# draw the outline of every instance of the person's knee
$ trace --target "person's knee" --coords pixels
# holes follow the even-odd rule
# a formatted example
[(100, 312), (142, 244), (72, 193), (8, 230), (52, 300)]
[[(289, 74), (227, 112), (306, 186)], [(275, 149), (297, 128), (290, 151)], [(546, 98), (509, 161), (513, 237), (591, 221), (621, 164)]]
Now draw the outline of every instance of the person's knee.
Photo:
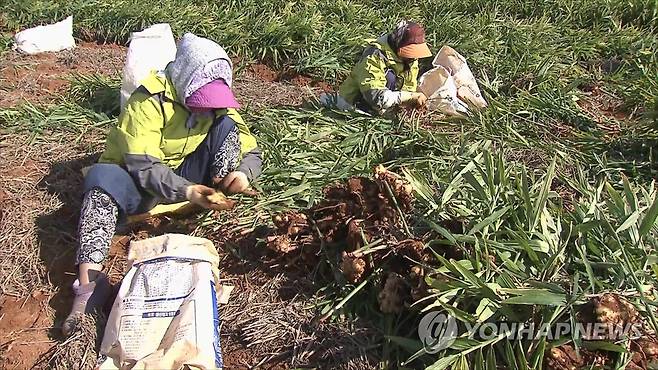
[(85, 177), (83, 191), (84, 195), (92, 189), (99, 189), (110, 195), (121, 211), (127, 214), (131, 214), (139, 205), (142, 199), (142, 196), (133, 180), (126, 170), (117, 164), (103, 163), (97, 163), (90, 168)]
[(94, 188), (99, 188), (104, 191), (108, 192), (109, 188), (117, 182), (132, 180), (126, 171), (120, 166), (116, 164), (104, 163), (95, 163), (88, 171), (85, 176), (83, 193), (85, 193)]

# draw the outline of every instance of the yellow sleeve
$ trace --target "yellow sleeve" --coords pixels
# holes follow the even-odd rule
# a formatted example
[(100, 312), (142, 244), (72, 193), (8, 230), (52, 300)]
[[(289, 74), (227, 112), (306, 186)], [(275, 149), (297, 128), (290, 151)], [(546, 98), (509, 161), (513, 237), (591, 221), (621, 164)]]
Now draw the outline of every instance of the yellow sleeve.
[(363, 93), (369, 90), (375, 90), (386, 89), (387, 82), (385, 72), (386, 68), (386, 64), (378, 55), (374, 54), (362, 59), (355, 67), (354, 71), (356, 80), (358, 81), (360, 91)]

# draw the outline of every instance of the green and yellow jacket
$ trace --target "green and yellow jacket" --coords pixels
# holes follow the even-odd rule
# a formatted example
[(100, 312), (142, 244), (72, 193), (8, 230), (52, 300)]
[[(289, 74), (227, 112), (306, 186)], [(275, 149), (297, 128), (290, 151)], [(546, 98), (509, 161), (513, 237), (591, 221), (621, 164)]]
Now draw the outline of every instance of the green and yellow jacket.
[(118, 125), (111, 129), (106, 141), (106, 149), (99, 159), (100, 163), (114, 163), (124, 166), (141, 187), (169, 202), (185, 200), (185, 188), (192, 183), (172, 172), (182, 163), (186, 156), (194, 152), (205, 138), (210, 128), (217, 118), (226, 115), (235, 121), (238, 129), (241, 149), (241, 160), (237, 170), (245, 173), (250, 181), (260, 174), (262, 163), (261, 154), (255, 138), (236, 110), (232, 109), (215, 110), (214, 116), (194, 116), (178, 101), (175, 87), (163, 73), (153, 73), (142, 82), (142, 86), (132, 94), (118, 121)]
[(418, 61), (413, 61), (407, 67), (389, 45), (387, 34), (373, 40), (365, 50), (360, 61), (355, 66), (348, 77), (339, 88), (339, 95), (349, 103), (359, 107), (365, 103), (368, 107), (376, 111), (381, 112), (395, 105), (400, 104), (400, 91), (416, 92), (419, 70)]

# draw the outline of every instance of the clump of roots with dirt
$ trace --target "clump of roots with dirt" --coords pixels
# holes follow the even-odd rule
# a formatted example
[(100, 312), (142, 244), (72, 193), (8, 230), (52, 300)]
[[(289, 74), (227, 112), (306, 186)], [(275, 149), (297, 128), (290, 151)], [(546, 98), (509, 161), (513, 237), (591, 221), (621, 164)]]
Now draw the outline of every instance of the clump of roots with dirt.
[(435, 264), (436, 260), (421, 238), (412, 235), (408, 223), (413, 211), (413, 189), (410, 184), (397, 174), (379, 165), (374, 171), (374, 177), (352, 177), (343, 182), (327, 186), (323, 192), (324, 197), (318, 204), (304, 211), (290, 211), (278, 214), (273, 217), (274, 230), (265, 238), (267, 248), (286, 261), (287, 265), (303, 269), (313, 269), (326, 261), (338, 274), (331, 274), (330, 278), (336, 278), (339, 282), (358, 285), (374, 273), (383, 277), (377, 296), (381, 313), (400, 313), (425, 294), (427, 287), (424, 281), (424, 265)]

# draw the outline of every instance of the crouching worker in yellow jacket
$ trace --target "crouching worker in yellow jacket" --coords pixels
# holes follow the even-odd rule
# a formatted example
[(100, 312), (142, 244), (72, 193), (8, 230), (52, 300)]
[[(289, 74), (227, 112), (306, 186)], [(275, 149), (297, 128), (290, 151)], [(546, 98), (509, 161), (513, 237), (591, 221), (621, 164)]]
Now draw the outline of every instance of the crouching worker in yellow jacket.
[(212, 209), (216, 206), (207, 200), (207, 196), (215, 194), (215, 187), (229, 193), (243, 192), (260, 173), (262, 164), (261, 153), (254, 138), (236, 110), (239, 106), (230, 88), (232, 84), (232, 64), (223, 48), (212, 41), (186, 33), (179, 43), (175, 60), (168, 65), (164, 72), (155, 72), (143, 81), (141, 86), (133, 93), (119, 119), (118, 124), (108, 135), (104, 152), (85, 177), (84, 194), (79, 224), (79, 247), (77, 255), (79, 274), (72, 288), (75, 294), (72, 311), (61, 327), (66, 336), (73, 330), (80, 314), (93, 312), (104, 304), (110, 293), (110, 284), (102, 270), (117, 223), (129, 215), (146, 212), (159, 203), (173, 203), (187, 200), (202, 207)]
[(418, 59), (432, 56), (432, 54), (425, 41), (425, 30), (417, 23), (403, 21), (389, 34), (383, 35), (376, 40), (370, 43), (363, 53), (360, 60), (352, 70), (349, 76), (340, 87), (338, 96), (333, 98), (326, 95), (321, 98), (321, 102), (326, 105), (332, 105), (345, 110), (356, 109), (367, 112), (383, 113), (390, 108), (408, 102), (420, 106), (424, 105), (427, 99), (424, 94), (417, 92), (417, 83), (419, 71)]

